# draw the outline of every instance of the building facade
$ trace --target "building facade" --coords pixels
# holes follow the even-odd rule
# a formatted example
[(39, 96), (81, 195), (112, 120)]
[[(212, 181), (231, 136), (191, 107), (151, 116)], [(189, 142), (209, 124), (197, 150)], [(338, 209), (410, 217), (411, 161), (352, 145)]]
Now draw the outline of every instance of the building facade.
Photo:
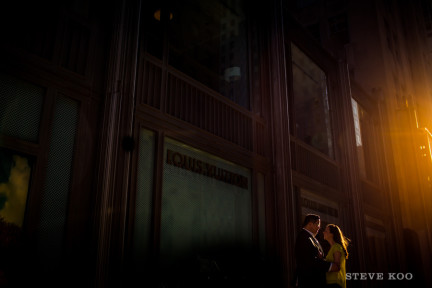
[[(431, 282), (428, 272), (431, 264), (431, 231), (429, 226), (430, 212), (431, 197), (429, 179), (431, 158), (430, 153), (430, 120), (431, 102), (429, 81), (430, 77), (430, 3), (426, 1), (311, 1), (303, 3), (292, 1), (291, 9), (302, 24), (324, 49), (339, 59), (343, 59), (347, 64), (351, 86), (351, 94), (359, 116), (359, 125), (356, 121), (356, 141), (359, 152), (360, 175), (366, 223), (366, 235), (368, 251), (367, 262), (373, 263), (374, 269), (382, 271), (397, 260), (406, 271), (414, 271), (420, 286), (428, 286)], [(398, 251), (406, 247), (406, 255), (396, 259), (390, 255), (395, 252), (386, 245), (395, 242)], [(392, 222), (393, 227), (386, 225)]]
[[(430, 227), (406, 216), (419, 211), (428, 224), (428, 181), (412, 181), (422, 192), (416, 203), (425, 207), (405, 205), (409, 201), (408, 173), (418, 167), (424, 153), (413, 159), (404, 152), (417, 146), (408, 142), (428, 134), (400, 134), (388, 133), (407, 123), (402, 117), (411, 114), (395, 112), (384, 88), (373, 90), (357, 76), (362, 73), (376, 73), (359, 60), (354, 68), (353, 38), (342, 25), (347, 18), (334, 14), (329, 23), (339, 42), (326, 46), (316, 39), (317, 24), (306, 28), (290, 2), (270, 1), (265, 6), (240, 0), (184, 1), (116, 1), (100, 2), (95, 0), (58, 3), (14, 3), (2, 12), (2, 29), (5, 41), (1, 49), (0, 147), (2, 163), (0, 209), (3, 227), (13, 240), (3, 246), (8, 256), (2, 265), (2, 281), (10, 284), (35, 282), (96, 287), (129, 286), (136, 283), (153, 287), (172, 287), (246, 285), (259, 284), (263, 287), (288, 287), (295, 276), (294, 242), (305, 213), (318, 213), (323, 224), (337, 223), (351, 240), (347, 272), (415, 273), (416, 281), (426, 281), (426, 275), (417, 278), (428, 264), (426, 260), (416, 267), (408, 265), (417, 261), (404, 251), (420, 240), (420, 250), (430, 254)], [(383, 286), (373, 281), (351, 281), (353, 287)], [(407, 137), (407, 141), (399, 142), (393, 137)]]

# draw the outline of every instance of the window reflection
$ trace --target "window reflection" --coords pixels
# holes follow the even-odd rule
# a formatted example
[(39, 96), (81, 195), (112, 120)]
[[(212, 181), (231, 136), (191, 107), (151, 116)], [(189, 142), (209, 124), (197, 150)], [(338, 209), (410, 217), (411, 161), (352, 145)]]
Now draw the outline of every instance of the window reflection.
[(359, 167), (360, 173), (363, 177), (366, 177), (366, 170), (365, 163), (364, 152), (361, 133), (360, 120), (360, 115), (363, 111), (356, 101), (352, 98), (352, 105), (354, 121), (355, 135), (356, 139), (357, 155), (359, 163)]
[(377, 148), (374, 140), (377, 138), (376, 136), (375, 128), (372, 117), (356, 100), (352, 99), (352, 105), (355, 129), (356, 139), (357, 154), (359, 165), (360, 175), (368, 180), (373, 182), (377, 182), (379, 178), (378, 175), (379, 175), (376, 160), (379, 159), (377, 152)]
[(247, 53), (246, 38), (246, 18), (243, 12), (241, 1), (220, 1), (216, 0), (206, 1), (189, 0), (187, 4), (175, 4), (174, 14), (176, 17), (171, 22), (169, 33), (170, 49), (169, 64), (175, 67), (234, 101), (243, 106), (249, 106), (246, 96), (247, 89), (246, 74)]
[[(242, 0), (225, 1), (221, 0), (210, 0), (206, 1), (192, 0), (184, 1), (168, 1), (159, 5), (162, 9), (154, 4), (149, 8), (160, 14), (156, 18), (154, 12), (149, 12), (145, 15), (146, 19), (144, 28), (147, 39), (147, 52), (159, 58), (164, 60), (163, 49), (168, 49), (167, 60), (168, 64), (207, 86), (240, 105), (249, 109), (247, 69), (247, 59), (246, 16), (244, 12)], [(164, 27), (168, 27), (167, 47), (164, 47), (163, 41)]]
[(5, 222), (13, 223), (21, 227), (23, 223), (29, 186), (31, 171), (30, 159), (26, 157), (4, 149), (0, 149), (0, 217), (3, 218)]
[(327, 82), (326, 74), (308, 57), (297, 47), (292, 44), (292, 65), (293, 81), (294, 99), (295, 129), (296, 137), (317, 149), (317, 150), (333, 158), (332, 137), (329, 111)]

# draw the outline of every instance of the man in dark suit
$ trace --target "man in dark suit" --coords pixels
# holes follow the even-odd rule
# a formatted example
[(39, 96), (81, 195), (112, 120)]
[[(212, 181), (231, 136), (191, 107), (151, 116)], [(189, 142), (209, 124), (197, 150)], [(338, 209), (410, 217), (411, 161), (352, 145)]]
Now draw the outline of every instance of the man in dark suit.
[(326, 272), (331, 271), (336, 271), (339, 269), (335, 263), (328, 262), (324, 260), (324, 253), (321, 246), (315, 237), (320, 229), (320, 216), (313, 214), (307, 214), (303, 223), (303, 228), (298, 234), (295, 246), (295, 252), (297, 269), (296, 274), (296, 283), (299, 288), (318, 288), (326, 286)]

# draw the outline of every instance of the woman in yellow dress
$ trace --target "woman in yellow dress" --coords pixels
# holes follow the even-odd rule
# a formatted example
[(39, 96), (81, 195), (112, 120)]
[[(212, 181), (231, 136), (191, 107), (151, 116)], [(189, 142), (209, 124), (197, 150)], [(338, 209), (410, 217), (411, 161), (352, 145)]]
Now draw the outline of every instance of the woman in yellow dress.
[(330, 244), (330, 249), (325, 259), (327, 261), (336, 263), (340, 267), (339, 271), (331, 272), (326, 272), (326, 277), (327, 287), (341, 288), (346, 288), (346, 259), (348, 258), (348, 254), (347, 247), (350, 240), (344, 236), (341, 230), (337, 225), (333, 224), (328, 224), (323, 232), (324, 239)]

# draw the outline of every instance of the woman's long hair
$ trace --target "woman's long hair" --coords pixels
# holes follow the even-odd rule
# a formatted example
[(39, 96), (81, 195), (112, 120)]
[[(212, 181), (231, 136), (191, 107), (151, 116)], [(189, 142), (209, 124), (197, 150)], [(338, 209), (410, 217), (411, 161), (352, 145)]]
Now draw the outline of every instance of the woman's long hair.
[(333, 235), (333, 239), (336, 243), (340, 244), (343, 248), (346, 256), (345, 255), (346, 260), (348, 257), (348, 253), (347, 249), (348, 245), (351, 240), (343, 235), (342, 231), (341, 230), (337, 225), (333, 224), (328, 224), (327, 227), (329, 227), (330, 233), (334, 234)]

